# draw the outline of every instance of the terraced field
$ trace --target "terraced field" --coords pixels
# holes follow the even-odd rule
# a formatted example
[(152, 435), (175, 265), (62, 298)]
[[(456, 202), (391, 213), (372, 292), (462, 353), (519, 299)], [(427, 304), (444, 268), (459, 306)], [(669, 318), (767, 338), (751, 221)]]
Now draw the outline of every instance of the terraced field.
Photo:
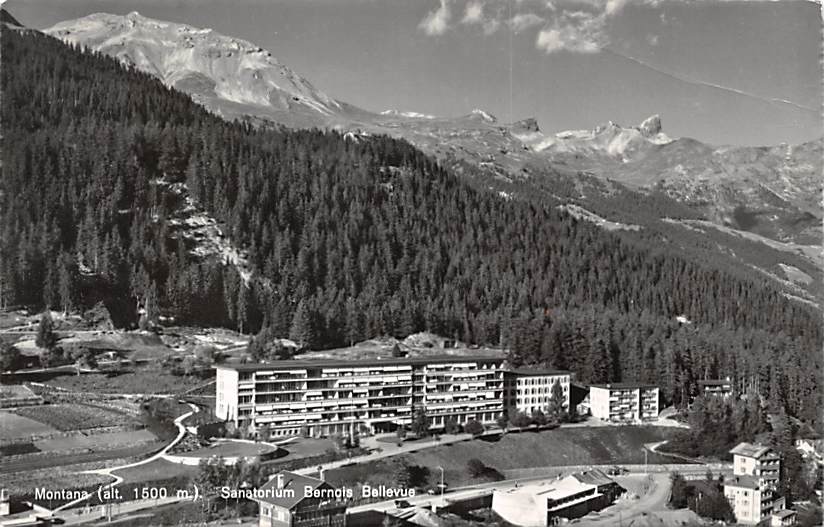
[(27, 439), (33, 436), (45, 435), (55, 433), (57, 429), (47, 424), (20, 414), (7, 411), (0, 411), (0, 442), (8, 440)]
[(15, 413), (19, 416), (30, 419), (52, 428), (62, 431), (82, 430), (106, 427), (111, 427), (133, 423), (133, 419), (123, 414), (81, 404), (56, 404), (50, 405), (37, 406), (18, 408)]

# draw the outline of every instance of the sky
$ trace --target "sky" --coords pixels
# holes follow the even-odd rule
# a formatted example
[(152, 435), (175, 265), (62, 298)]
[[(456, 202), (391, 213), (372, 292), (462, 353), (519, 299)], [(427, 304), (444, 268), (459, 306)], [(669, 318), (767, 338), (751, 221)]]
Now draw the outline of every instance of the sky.
[(24, 25), (41, 29), (60, 21), (98, 12), (123, 14), (137, 10), (144, 16), (204, 27), (257, 43), (330, 96), (373, 111), (393, 109), (456, 117), (479, 107), (507, 122), (535, 116), (544, 132), (590, 128), (609, 121), (632, 127), (654, 113), (661, 116), (665, 133), (673, 137), (691, 137), (713, 144), (762, 145), (804, 142), (824, 135), (822, 127), (821, 4), (803, 1), (629, 0), (8, 0), (4, 6)]

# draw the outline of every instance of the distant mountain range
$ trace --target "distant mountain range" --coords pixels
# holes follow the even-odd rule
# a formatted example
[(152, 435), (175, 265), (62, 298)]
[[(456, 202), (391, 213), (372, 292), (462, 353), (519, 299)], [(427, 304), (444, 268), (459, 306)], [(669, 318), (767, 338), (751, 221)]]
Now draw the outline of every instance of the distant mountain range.
[[(803, 144), (756, 147), (714, 146), (689, 138), (671, 138), (664, 133), (660, 116), (652, 116), (637, 126), (626, 127), (610, 122), (593, 129), (544, 133), (534, 118), (505, 124), (481, 109), (460, 117), (438, 117), (411, 111), (388, 110), (374, 113), (340, 101), (322, 92), (261, 47), (247, 41), (186, 25), (150, 19), (135, 12), (123, 16), (100, 13), (58, 24), (44, 31), (65, 41), (90, 47), (159, 77), (166, 84), (184, 92), (211, 111), (227, 119), (244, 119), (261, 126), (315, 127), (338, 129), (355, 141), (360, 135), (383, 134), (401, 137), (453, 167), (473, 166), (489, 177), (477, 183), (497, 189), (504, 197), (540, 192), (589, 221), (600, 218), (602, 225), (636, 225), (647, 230), (670, 229), (659, 237), (669, 241), (698, 231), (712, 237), (719, 253), (760, 269), (808, 301), (820, 296), (824, 261), (821, 251), (823, 138)], [(652, 209), (642, 203), (656, 203)]]

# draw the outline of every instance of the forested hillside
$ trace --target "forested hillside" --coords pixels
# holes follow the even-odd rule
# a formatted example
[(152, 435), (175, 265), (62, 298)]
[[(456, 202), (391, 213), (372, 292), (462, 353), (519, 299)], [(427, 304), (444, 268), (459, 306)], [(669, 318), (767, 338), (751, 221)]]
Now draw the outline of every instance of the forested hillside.
[[(474, 189), (405, 142), (384, 137), (347, 140), (335, 132), (264, 130), (222, 121), (148, 75), (124, 68), (114, 59), (78, 51), (36, 32), (2, 31), (2, 87), (3, 157), (1, 278), (3, 303), (75, 309), (102, 297), (127, 325), (143, 310), (150, 321), (166, 315), (182, 323), (233, 327), (243, 331), (289, 336), (312, 348), (339, 345), (381, 334), (403, 335), (426, 329), (470, 342), (513, 345), (513, 361), (579, 368), (583, 380), (659, 379), (669, 400), (681, 400), (697, 379), (721, 374), (761, 380), (758, 388), (779, 398), (793, 415), (814, 415), (821, 331), (818, 313), (787, 299), (765, 282), (754, 282), (667, 252), (634, 244), (540, 203), (511, 201)], [(231, 241), (246, 252), (247, 268), (197, 254), (197, 240), (181, 236), (173, 219), (190, 204), (185, 194), (219, 221)], [(693, 322), (682, 327), (672, 320), (681, 314)]]

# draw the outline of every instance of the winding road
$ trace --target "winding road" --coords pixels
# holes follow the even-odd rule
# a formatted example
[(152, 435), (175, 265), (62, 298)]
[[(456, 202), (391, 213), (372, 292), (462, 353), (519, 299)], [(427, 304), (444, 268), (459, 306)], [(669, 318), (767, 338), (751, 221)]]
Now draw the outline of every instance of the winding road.
[[(114, 478), (116, 480), (100, 487), (103, 489), (113, 488), (123, 482), (123, 478), (114, 474), (114, 472), (147, 464), (161, 458), (183, 439), (187, 432), (185, 427), (182, 422), (192, 415), (200, 411), (198, 407), (190, 403), (186, 403), (193, 410), (175, 418), (174, 423), (178, 429), (178, 436), (161, 450), (148, 458), (129, 464), (101, 469), (97, 469), (79, 472), (82, 474), (93, 474), (107, 476)], [(52, 514), (71, 508), (89, 499), (89, 497), (83, 497), (67, 503), (51, 511)]]

